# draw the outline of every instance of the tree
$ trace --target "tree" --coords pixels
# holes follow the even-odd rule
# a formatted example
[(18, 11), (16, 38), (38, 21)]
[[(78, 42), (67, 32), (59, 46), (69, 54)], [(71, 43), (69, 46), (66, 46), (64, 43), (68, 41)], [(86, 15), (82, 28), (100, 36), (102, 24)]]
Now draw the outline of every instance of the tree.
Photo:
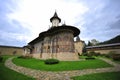
[(92, 44), (89, 40), (88, 42), (88, 46), (92, 46)]
[(95, 39), (92, 39), (91, 42), (92, 45), (96, 45), (100, 42)]
[(109, 40), (102, 42), (98, 43), (101, 44), (111, 44), (116, 43), (120, 43), (120, 35), (117, 36)]

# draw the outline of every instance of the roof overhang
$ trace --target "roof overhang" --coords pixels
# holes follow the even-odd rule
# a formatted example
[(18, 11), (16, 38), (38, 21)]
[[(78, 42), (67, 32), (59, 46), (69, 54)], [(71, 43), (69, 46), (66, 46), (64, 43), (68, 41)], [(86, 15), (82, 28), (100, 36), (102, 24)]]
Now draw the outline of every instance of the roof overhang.
[(74, 37), (75, 37), (80, 34), (80, 30), (77, 28), (73, 26), (65, 25), (61, 25), (63, 26), (52, 27), (48, 30), (40, 33), (39, 36), (27, 44), (31, 44), (31, 45), (43, 40), (45, 38), (43, 37), (54, 35), (57, 33), (59, 33), (61, 31), (65, 31), (66, 30), (67, 31), (68, 30), (72, 32), (73, 32)]

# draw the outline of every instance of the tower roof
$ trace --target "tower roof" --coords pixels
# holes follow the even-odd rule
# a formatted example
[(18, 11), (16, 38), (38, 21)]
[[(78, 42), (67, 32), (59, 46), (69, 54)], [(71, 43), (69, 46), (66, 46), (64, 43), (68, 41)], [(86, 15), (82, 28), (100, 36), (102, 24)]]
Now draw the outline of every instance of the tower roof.
[(61, 21), (61, 20), (58, 16), (56, 12), (55, 12), (53, 16), (53, 17), (50, 18), (51, 23), (53, 19), (58, 19), (60, 23)]

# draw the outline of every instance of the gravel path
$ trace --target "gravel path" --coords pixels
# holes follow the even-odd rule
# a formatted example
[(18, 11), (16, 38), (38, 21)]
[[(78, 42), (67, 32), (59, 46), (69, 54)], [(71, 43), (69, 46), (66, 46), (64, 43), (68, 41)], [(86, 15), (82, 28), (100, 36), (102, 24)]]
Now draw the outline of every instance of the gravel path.
[(28, 76), (30, 76), (34, 78), (36, 78), (36, 80), (73, 80), (69, 78), (75, 76), (79, 76), (89, 74), (95, 73), (108, 72), (115, 72), (120, 71), (120, 64), (118, 64), (114, 62), (111, 61), (111, 60), (103, 58), (99, 58), (102, 60), (103, 60), (108, 63), (114, 66), (114, 67), (103, 68), (91, 69), (78, 70), (70, 71), (61, 71), (57, 72), (47, 71), (43, 71), (32, 69), (19, 66), (18, 66), (14, 64), (13, 64), (12, 60), (14, 57), (7, 59), (5, 63), (5, 66), (13, 70)]

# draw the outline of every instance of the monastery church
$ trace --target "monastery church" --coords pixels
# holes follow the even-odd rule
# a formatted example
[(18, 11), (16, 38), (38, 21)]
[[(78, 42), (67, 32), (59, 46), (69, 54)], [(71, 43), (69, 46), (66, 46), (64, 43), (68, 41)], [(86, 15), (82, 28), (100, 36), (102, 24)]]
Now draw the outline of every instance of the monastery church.
[[(78, 54), (82, 53), (82, 52), (84, 41), (81, 41), (79, 37), (80, 31), (79, 29), (73, 26), (68, 25), (64, 24), (60, 25), (58, 24), (62, 21), (61, 20), (58, 16), (56, 12), (55, 12), (53, 16), (53, 17), (50, 18), (50, 22), (52, 23), (52, 26), (46, 31), (40, 33), (39, 36), (30, 42), (29, 42), (27, 46), (24, 46), (24, 55), (30, 55), (35, 58), (41, 59), (45, 59), (54, 58), (60, 60), (78, 60), (79, 58)], [(76, 39), (76, 41), (74, 41), (74, 37), (78, 37)]]

